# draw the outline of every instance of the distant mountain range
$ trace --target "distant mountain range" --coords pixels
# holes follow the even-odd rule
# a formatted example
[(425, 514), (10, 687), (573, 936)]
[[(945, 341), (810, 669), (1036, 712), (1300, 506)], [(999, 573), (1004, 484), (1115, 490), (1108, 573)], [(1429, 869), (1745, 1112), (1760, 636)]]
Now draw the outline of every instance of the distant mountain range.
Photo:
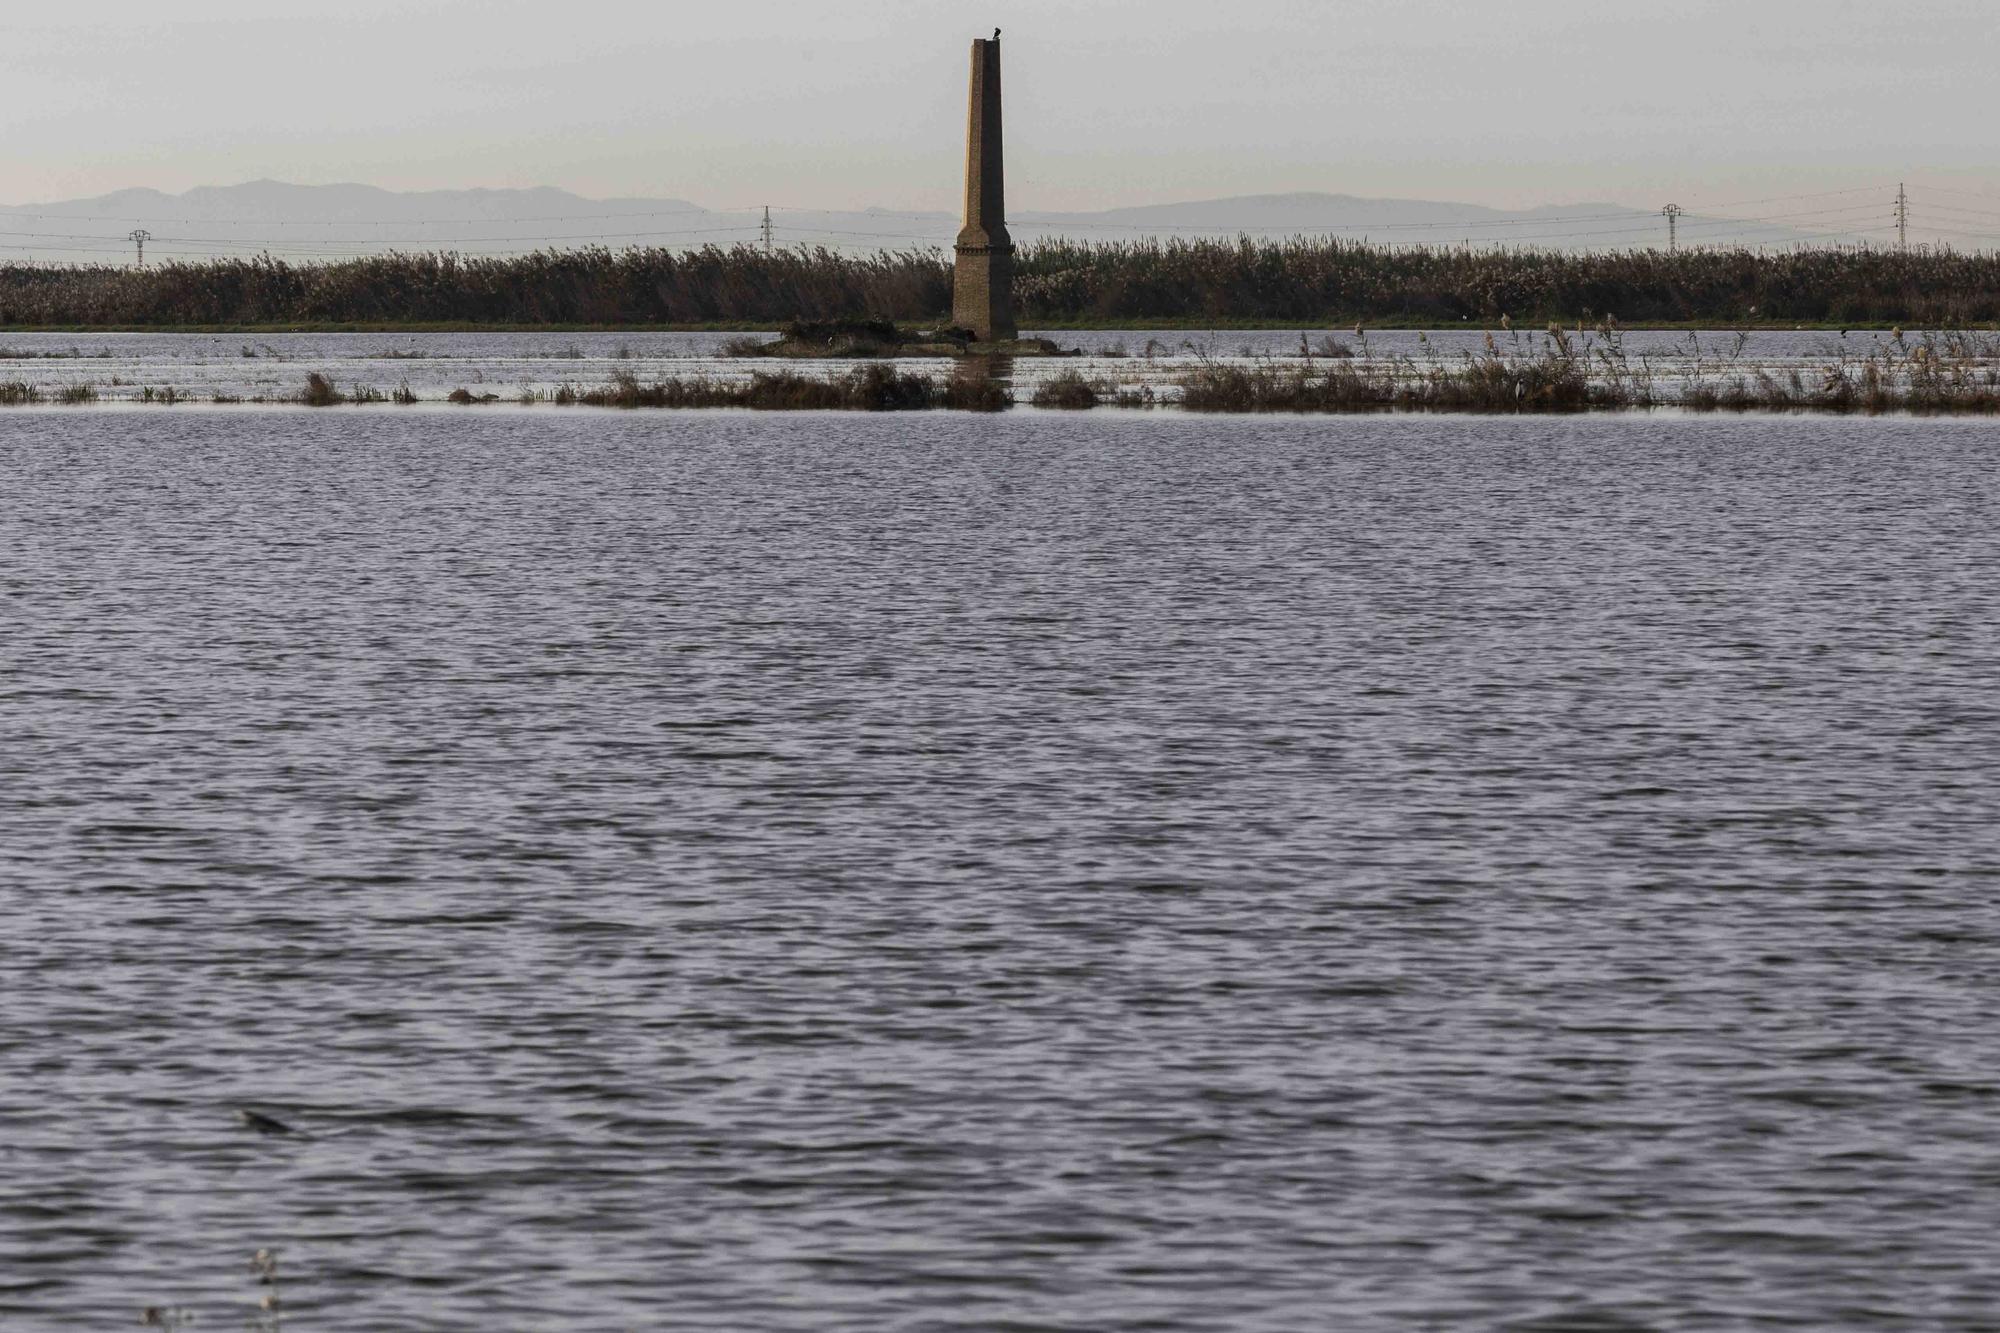
[[(148, 257), (186, 259), (267, 252), (293, 260), (329, 259), (393, 250), (454, 250), (469, 254), (505, 254), (541, 248), (763, 244), (762, 210), (715, 210), (675, 198), (588, 199), (554, 188), (396, 192), (358, 184), (308, 186), (265, 180), (170, 194), (142, 188), (58, 203), (0, 207), (0, 257), (60, 262), (114, 262), (135, 252), (129, 232), (146, 230)], [(1009, 219), (1017, 243), (1062, 236), (1089, 241), (1126, 241), (1146, 238), (1334, 236), (1399, 244), (1522, 246), (1570, 250), (1664, 247), (1667, 223), (1659, 214), (1610, 204), (1581, 204), (1510, 212), (1466, 204), (1292, 192), (1076, 213), (1021, 212)], [(950, 247), (959, 219), (946, 212), (818, 211), (773, 207), (771, 239), (778, 246), (810, 245), (844, 251)], [(1688, 214), (1679, 223), (1682, 244), (1769, 246), (1843, 242), (1853, 237), (1806, 233), (1771, 224)]]

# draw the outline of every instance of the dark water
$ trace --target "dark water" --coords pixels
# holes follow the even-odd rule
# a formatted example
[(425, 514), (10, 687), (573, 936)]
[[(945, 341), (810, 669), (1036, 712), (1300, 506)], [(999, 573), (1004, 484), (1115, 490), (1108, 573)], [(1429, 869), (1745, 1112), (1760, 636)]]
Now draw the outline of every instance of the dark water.
[[(0, 1327), (121, 1328), (150, 1303), (196, 1310), (196, 1330), (248, 1324), (254, 1249), (279, 1250), (291, 1329), (1993, 1329), (2000, 1319), (2000, 838), (1992, 778), (2000, 747), (2000, 430), (1986, 423), (1781, 419), (1217, 421), (1165, 415), (949, 417), (179, 411), (0, 415)], [(268, 1139), (233, 1121), (249, 1104), (307, 1131)]]

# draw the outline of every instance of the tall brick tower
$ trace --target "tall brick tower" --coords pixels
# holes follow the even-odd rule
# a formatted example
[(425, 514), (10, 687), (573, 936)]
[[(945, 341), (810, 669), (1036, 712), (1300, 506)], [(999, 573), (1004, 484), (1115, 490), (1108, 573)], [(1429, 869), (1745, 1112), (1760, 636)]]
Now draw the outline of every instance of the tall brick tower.
[(1012, 302), (1013, 248), (1005, 223), (1000, 44), (997, 33), (993, 39), (974, 40), (972, 48), (964, 225), (955, 242), (953, 324), (972, 331), (979, 342), (1006, 342), (1018, 337)]

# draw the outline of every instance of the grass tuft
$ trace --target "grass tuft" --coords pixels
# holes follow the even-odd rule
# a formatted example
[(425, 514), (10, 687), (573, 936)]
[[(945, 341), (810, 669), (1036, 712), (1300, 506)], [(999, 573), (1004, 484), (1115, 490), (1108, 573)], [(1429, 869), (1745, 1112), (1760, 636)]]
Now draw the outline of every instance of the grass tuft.
[(1035, 407), (1075, 410), (1089, 409), (1098, 406), (1100, 399), (1098, 387), (1074, 370), (1066, 370), (1044, 381), (1037, 386), (1030, 401)]

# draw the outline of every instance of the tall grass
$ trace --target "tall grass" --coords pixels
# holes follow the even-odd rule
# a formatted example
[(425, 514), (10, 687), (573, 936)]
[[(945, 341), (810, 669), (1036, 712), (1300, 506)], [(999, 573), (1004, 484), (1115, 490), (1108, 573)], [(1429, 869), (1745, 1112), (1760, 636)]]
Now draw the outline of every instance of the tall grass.
[(152, 326), (317, 323), (460, 323), (526, 325), (635, 325), (828, 319), (856, 315), (885, 320), (924, 316), (950, 308), (950, 264), (934, 251), (848, 256), (817, 248), (766, 252), (745, 247), (692, 250), (589, 248), (504, 258), (465, 257), (452, 254), (396, 254), (322, 264), (296, 265), (269, 257), (123, 267), (0, 267), (0, 325)]
[[(1017, 253), (1015, 301), (1025, 323), (1261, 321), (1307, 327), (1368, 322), (1445, 325), (1618, 317), (1626, 323), (1845, 323), (1967, 328), (2000, 320), (2000, 255), (1934, 250), (1823, 249), (1767, 254), (1745, 251), (1637, 251), (1578, 254), (1523, 249), (1393, 248), (1335, 239), (1037, 242)], [(268, 257), (126, 267), (0, 266), (0, 326), (125, 326), (448, 323), (522, 325), (780, 324), (792, 320), (942, 321), (950, 316), (951, 264), (938, 250), (850, 256), (813, 248), (773, 251), (740, 247), (693, 250), (587, 248), (504, 258), (405, 253), (303, 266)]]
[(1016, 258), (1016, 303), (1029, 322), (1263, 320), (1279, 325), (1343, 325), (1357, 320), (1439, 326), (1512, 320), (1593, 322), (1610, 316), (1631, 323), (1864, 323), (1959, 327), (2000, 320), (2000, 255), (1931, 250), (1824, 249), (1766, 254), (1748, 251), (1635, 251), (1580, 254), (1521, 249), (1390, 248), (1334, 239), (1296, 239), (1278, 242), (1208, 240), (1098, 244), (1051, 240), (1028, 247)]

